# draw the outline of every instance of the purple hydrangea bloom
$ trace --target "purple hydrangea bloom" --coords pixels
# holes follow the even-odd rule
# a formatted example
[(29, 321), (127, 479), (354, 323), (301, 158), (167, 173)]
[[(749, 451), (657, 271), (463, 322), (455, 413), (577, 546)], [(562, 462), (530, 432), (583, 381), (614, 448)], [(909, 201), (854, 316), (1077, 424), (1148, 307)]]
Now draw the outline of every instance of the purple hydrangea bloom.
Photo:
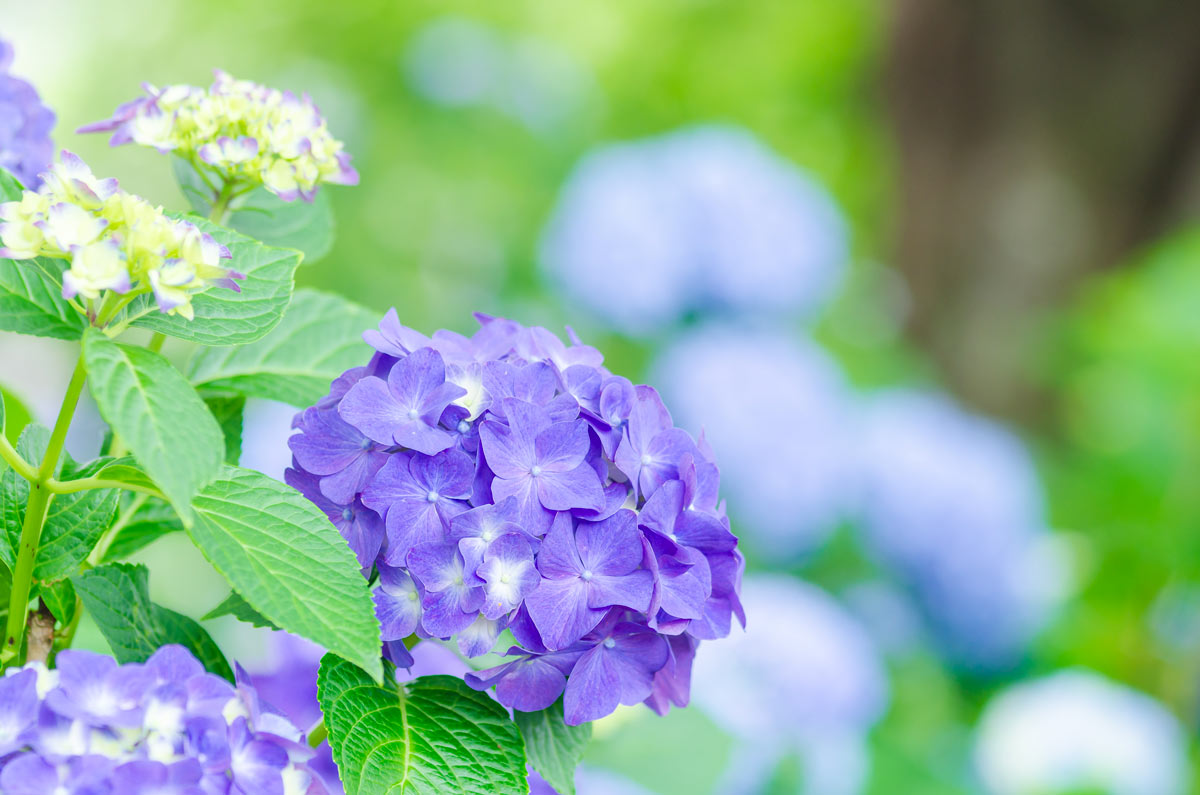
[(638, 141), (609, 145), (584, 157), (568, 180), (541, 241), (540, 265), (567, 295), (624, 332), (642, 334), (667, 327), (689, 312), (712, 311), (743, 315), (768, 313), (810, 316), (823, 306), (839, 283), (848, 252), (847, 226), (831, 196), (807, 175), (744, 130), (730, 126), (700, 125)]
[(293, 722), (262, 702), (240, 666), (236, 686), (211, 674), (184, 648), (172, 645), (161, 648), (147, 662), (118, 665), (112, 658), (86, 651), (65, 650), (59, 654), (53, 672), (37, 664), (9, 671), (0, 685), (0, 792), (26, 794), (64, 793), (131, 795), (209, 795), (217, 792), (238, 795), (301, 793), (317, 795), (326, 791), (309, 763), (313, 755)]
[[(622, 705), (643, 701), (660, 713), (688, 702), (691, 664), (700, 641), (724, 637), (744, 615), (739, 596), (744, 563), (718, 494), (720, 477), (710, 448), (676, 427), (658, 392), (607, 372), (600, 353), (571, 335), (569, 345), (547, 330), (480, 315), (480, 329), (470, 337), (442, 330), (429, 337), (402, 326), (394, 310), (363, 336), (377, 351), (369, 362), (335, 381), (329, 395), (297, 416), (288, 481), (326, 511), (354, 548), (368, 576), (378, 569), (375, 599), (387, 655), (402, 668), (412, 664), (412, 637), (454, 639), (465, 657), (491, 653), (504, 629), (516, 640), (499, 665), (466, 677), (479, 690), (494, 686), (502, 704), (522, 711), (543, 709), (563, 695), (566, 719), (573, 724), (596, 720)], [(372, 517), (383, 517), (383, 537), (377, 544)]]
[(35, 190), (40, 186), (40, 174), (49, 169), (53, 156), (53, 143), (50, 136), (55, 120), (55, 114), (43, 105), (36, 91), (30, 83), (8, 74), (14, 52), (7, 42), (0, 40), (0, 166), (14, 174), (28, 189)]
[(1020, 662), (1031, 639), (1052, 615), (1066, 581), (1065, 560), (1047, 529), (1042, 491), (1033, 462), (1019, 440), (1000, 425), (965, 412), (944, 397), (902, 390), (879, 393), (866, 402), (861, 427), (861, 529), (866, 548), (910, 589), (944, 655), (960, 667), (986, 674), (1009, 669)]

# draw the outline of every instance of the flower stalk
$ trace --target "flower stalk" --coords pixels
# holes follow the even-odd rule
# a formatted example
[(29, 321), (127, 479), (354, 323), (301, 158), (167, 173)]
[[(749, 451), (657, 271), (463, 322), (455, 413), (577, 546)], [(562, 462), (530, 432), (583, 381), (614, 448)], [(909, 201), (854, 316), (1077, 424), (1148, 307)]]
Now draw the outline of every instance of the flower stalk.
[(58, 460), (64, 448), (66, 436), (86, 379), (86, 369), (81, 352), (70, 380), (43, 459), (30, 483), (30, 492), (22, 528), (17, 556), (14, 568), (4, 646), (0, 654), (0, 660), (6, 667), (19, 658), (26, 628), (28, 605), (31, 590), (33, 569), (44, 523), (53, 493), (46, 485), (52, 480)]

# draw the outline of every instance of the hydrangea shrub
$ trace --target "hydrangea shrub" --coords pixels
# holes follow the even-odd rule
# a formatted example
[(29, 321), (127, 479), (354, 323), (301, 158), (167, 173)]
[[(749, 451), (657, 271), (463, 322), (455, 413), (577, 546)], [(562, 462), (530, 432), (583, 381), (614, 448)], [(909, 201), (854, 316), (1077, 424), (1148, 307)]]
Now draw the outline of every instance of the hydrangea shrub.
[(733, 616), (745, 623), (738, 595), (744, 563), (718, 495), (719, 475), (710, 446), (675, 427), (657, 391), (606, 371), (599, 351), (574, 339), (568, 345), (547, 330), (481, 314), (479, 330), (471, 338), (442, 330), (429, 338), (400, 324), (395, 309), (365, 338), (376, 350), (370, 361), (338, 377), (327, 396), (296, 417), (288, 481), (325, 512), (351, 545), (365, 573), (379, 572), (375, 598), (390, 656), (399, 666), (409, 663), (405, 637), (454, 638), (469, 659), (490, 653), (505, 628), (515, 641), (502, 664), (467, 676), (472, 688), (495, 687), (500, 703), (523, 712), (549, 708), (562, 694), (568, 726), (605, 717), (619, 705), (645, 702), (659, 712), (687, 704), (691, 664), (699, 642), (728, 636)]
[[(10, 444), (0, 407), (0, 567), (7, 604), (0, 663), (0, 792), (319, 795), (326, 788), (318, 772), (331, 755), (344, 792), (526, 793), (533, 781), (568, 794), (593, 720), (642, 700), (661, 713), (687, 703), (692, 660), (700, 641), (723, 637), (743, 616), (738, 594), (743, 562), (719, 497), (712, 449), (675, 427), (656, 391), (605, 371), (599, 351), (511, 321), (481, 316), (481, 330), (470, 338), (441, 331), (428, 338), (402, 326), (393, 310), (375, 330), (378, 316), (335, 295), (293, 288), (297, 267), (327, 249), (332, 226), (324, 185), (356, 182), (346, 153), (310, 100), (218, 74), (211, 89), (155, 88), (85, 131), (112, 130), (114, 145), (132, 141), (175, 154), (174, 170), (194, 212), (174, 212), (124, 191), (68, 151), (36, 177), (0, 170), (0, 330), (73, 342), (79, 354), (53, 428), (28, 423)], [(319, 668), (292, 665), (293, 691), (320, 704), (316, 725), (295, 726), (265, 702), (199, 622), (152, 601), (148, 568), (124, 560), (162, 535), (182, 530), (230, 585), (230, 595), (207, 613), (285, 630), (325, 649)], [(284, 400), (300, 409), (287, 484), (238, 466), (246, 399)], [(85, 388), (109, 429), (97, 459), (78, 462), (64, 450), (67, 433)], [(408, 672), (418, 642), (476, 662), (496, 651), (501, 665), (460, 675)], [(107, 641), (112, 657), (71, 649), (85, 613)]]

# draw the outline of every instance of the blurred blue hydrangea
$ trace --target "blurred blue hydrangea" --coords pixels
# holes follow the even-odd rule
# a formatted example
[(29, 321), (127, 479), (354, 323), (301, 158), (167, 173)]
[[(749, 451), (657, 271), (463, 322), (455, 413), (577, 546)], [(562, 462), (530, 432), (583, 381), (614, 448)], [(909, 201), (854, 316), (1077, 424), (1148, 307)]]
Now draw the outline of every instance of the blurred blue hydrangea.
[(549, 41), (531, 36), (514, 37), (481, 22), (462, 17), (448, 16), (429, 22), (415, 34), (406, 52), (404, 67), (410, 83), (418, 94), (432, 102), (449, 107), (491, 107), (519, 121), (535, 132), (549, 132), (559, 129), (589, 102), (593, 89), (592, 76), (566, 51)]
[(864, 740), (869, 730), (884, 713), (889, 697), (887, 674), (880, 655), (864, 629), (829, 595), (812, 585), (779, 575), (757, 575), (744, 580), (743, 603), (753, 619), (744, 633), (736, 631), (722, 644), (714, 644), (696, 662), (692, 678), (695, 703), (740, 741), (724, 782), (713, 790), (720, 793), (757, 792), (786, 754), (799, 753), (805, 777), (805, 792), (824, 795), (850, 795), (859, 791), (868, 773), (869, 757)]
[(843, 217), (828, 193), (794, 165), (777, 155), (747, 131), (733, 126), (699, 125), (643, 140), (606, 146), (586, 156), (571, 175), (543, 235), (540, 254), (542, 268), (567, 296), (626, 333), (645, 334), (670, 324), (688, 312), (784, 313), (810, 316), (823, 305), (839, 282), (848, 254), (848, 231)]
[(945, 655), (960, 667), (982, 673), (1008, 669), (1019, 662), (1032, 636), (1041, 628), (1058, 602), (1068, 575), (1061, 551), (1046, 529), (1042, 490), (1032, 461), (1019, 440), (999, 424), (966, 413), (944, 397), (903, 390), (883, 391), (865, 402), (860, 426), (861, 526), (867, 549), (911, 588)]
[(653, 367), (653, 381), (658, 384), (679, 425), (695, 433), (702, 430), (722, 462), (723, 484), (737, 530), (753, 546), (773, 554), (792, 556), (811, 550), (823, 542), (845, 513), (854, 494), (853, 397), (836, 363), (815, 344), (791, 334), (721, 325), (693, 328), (667, 347)]
[(53, 143), (50, 137), (56, 115), (43, 104), (32, 84), (8, 74), (14, 52), (7, 42), (0, 40), (0, 166), (11, 172), (29, 189), (36, 189), (40, 184), (39, 174), (49, 168), (53, 155)]
[(1114, 795), (1180, 795), (1189, 790), (1190, 776), (1185, 732), (1177, 719), (1161, 704), (1150, 697), (1087, 670), (1071, 670), (1014, 685), (993, 699), (985, 708), (976, 731), (975, 760), (977, 773), (986, 791), (992, 795), (1025, 795), (1029, 793), (1102, 792)]

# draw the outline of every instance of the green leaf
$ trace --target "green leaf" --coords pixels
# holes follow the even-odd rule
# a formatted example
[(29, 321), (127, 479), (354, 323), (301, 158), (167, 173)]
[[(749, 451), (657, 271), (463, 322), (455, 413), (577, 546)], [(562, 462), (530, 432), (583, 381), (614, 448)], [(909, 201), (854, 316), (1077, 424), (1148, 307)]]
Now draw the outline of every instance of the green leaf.
[(61, 275), (67, 266), (64, 261), (42, 258), (18, 261), (0, 258), (0, 330), (67, 340), (78, 340), (87, 326), (86, 321), (61, 295)]
[(33, 421), (31, 411), (11, 392), (0, 385), (0, 417), (3, 423), (3, 433), (10, 443), (15, 444), (19, 438), (21, 432), (27, 425)]
[(228, 615), (232, 615), (239, 620), (250, 624), (256, 627), (278, 629), (272, 622), (264, 617), (251, 607), (235, 592), (231, 592), (228, 597), (217, 606), (203, 616), (203, 620), (209, 620)]
[(379, 626), (367, 585), (354, 554), (324, 513), (293, 489), (258, 472), (227, 466), (219, 477), (203, 489), (193, 502), (197, 520), (186, 530), (206, 557), (253, 609), (279, 627), (308, 638), (369, 671), (378, 680), (381, 674)]
[(185, 220), (196, 225), (225, 245), (232, 254), (232, 260), (223, 260), (222, 264), (244, 274), (246, 278), (238, 281), (239, 291), (213, 285), (191, 299), (195, 317), (189, 320), (179, 315), (162, 314), (153, 307), (154, 297), (149, 294), (132, 302), (128, 313), (137, 314), (147, 309), (151, 311), (134, 321), (132, 325), (202, 344), (224, 346), (247, 343), (262, 337), (278, 324), (290, 300), (294, 284), (294, 273), (302, 257), (297, 251), (263, 245), (258, 241), (193, 216), (185, 216)]
[(241, 456), (245, 398), (241, 396), (208, 395), (203, 398), (221, 428), (225, 442), (225, 464), (237, 465)]
[[(102, 562), (106, 562), (126, 558), (166, 534), (183, 530), (183, 526), (173, 508), (161, 501), (150, 497), (136, 509), (124, 527), (119, 530), (106, 551)], [(131, 501), (139, 497), (129, 494), (125, 499)]]
[[(96, 489), (57, 495), (51, 501), (43, 528), (33, 572), (35, 579), (42, 581), (54, 581), (73, 573), (87, 557), (114, 520), (119, 500), (119, 492), (114, 489)], [(68, 456), (61, 475), (66, 479), (89, 477), (104, 465), (101, 461), (77, 469)]]
[(224, 441), (216, 421), (201, 399), (176, 369), (163, 357), (146, 349), (114, 343), (97, 330), (90, 329), (84, 338), (83, 349), (88, 375), (87, 383), (101, 415), (126, 444), (141, 467), (156, 483), (186, 523), (191, 519), (190, 502), (200, 488), (218, 473), (224, 454)]
[[(317, 261), (329, 253), (334, 239), (334, 219), (327, 191), (321, 188), (311, 202), (300, 200), (285, 202), (263, 188), (258, 188), (239, 201), (229, 219), (228, 226), (246, 235), (269, 245), (297, 249), (303, 252), (305, 264)], [(172, 171), (190, 205), (201, 216), (209, 216), (215, 195), (186, 160), (175, 156), (172, 160)]]
[(37, 593), (57, 620), (64, 626), (70, 624), (75, 614), (76, 608), (76, 593), (70, 579), (64, 579), (55, 583), (38, 583), (37, 588)]
[(331, 382), (349, 368), (366, 364), (372, 351), (362, 340), (362, 332), (378, 324), (376, 313), (339, 297), (313, 290), (301, 289), (296, 294), (283, 320), (277, 328), (258, 342), (235, 348), (209, 348), (198, 351), (189, 364), (188, 375), (191, 381), (208, 389), (231, 391), (247, 396), (281, 401), (299, 407), (309, 406), (327, 393)]
[(561, 697), (554, 705), (536, 712), (514, 711), (514, 719), (523, 737), (529, 763), (560, 795), (575, 795), (574, 774), (592, 734), (591, 722), (577, 726), (567, 726), (564, 721), (563, 701)]
[(190, 650), (204, 666), (206, 670), (230, 681), (234, 681), (234, 675), (224, 655), (208, 633), (199, 623), (189, 617), (156, 604), (153, 604), (154, 618), (158, 625), (160, 645), (171, 644), (179, 644)]
[[(0, 330), (78, 341), (86, 325), (85, 318), (62, 297), (61, 273), (68, 267), (64, 261), (42, 258), (16, 261), (0, 258)], [(0, 203), (20, 199), (23, 192), (22, 184), (8, 171), (0, 168)]]
[(114, 563), (97, 567), (72, 577), (72, 582), (85, 608), (94, 620), (110, 646), (114, 656), (120, 663), (145, 661), (159, 646), (159, 635), (154, 616), (154, 607), (148, 595), (148, 569), (143, 565)]
[(338, 770), (347, 795), (381, 795), (394, 792), (404, 795), (429, 795), (452, 792), (462, 795), (512, 795), (528, 793), (522, 738), (504, 708), (484, 694), (470, 689), (460, 678), (448, 676), (424, 676), (400, 687), (394, 684), (389, 666), (388, 685), (376, 685), (358, 668), (330, 653), (322, 659), (318, 681), (318, 696)]
[(87, 571), (72, 578), (77, 593), (111, 648), (114, 656), (121, 663), (146, 661), (161, 645), (177, 643), (186, 647), (213, 673), (232, 680), (232, 673), (223, 655), (204, 629), (194, 620), (150, 602), (148, 587), (148, 570), (146, 566), (123, 563), (109, 563)]

